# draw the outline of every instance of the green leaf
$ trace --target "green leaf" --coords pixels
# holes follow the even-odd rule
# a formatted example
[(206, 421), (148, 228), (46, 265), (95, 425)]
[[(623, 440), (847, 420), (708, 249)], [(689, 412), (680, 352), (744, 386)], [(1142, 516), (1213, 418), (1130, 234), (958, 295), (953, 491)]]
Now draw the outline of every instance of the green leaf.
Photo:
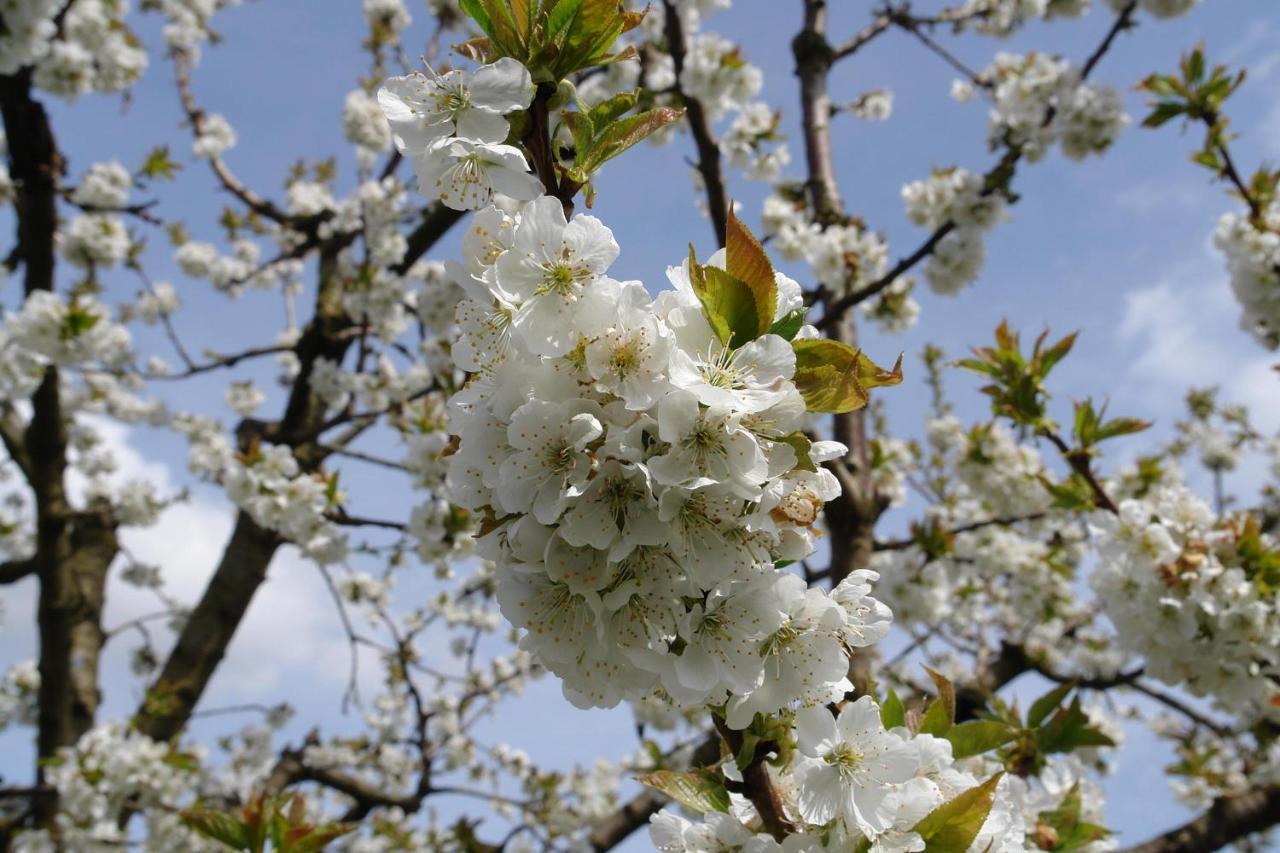
[(691, 245), (689, 263), (692, 287), (701, 302), (708, 321), (721, 343), (731, 348), (739, 347), (754, 339), (759, 324), (754, 296), (746, 284), (720, 268), (698, 264)]
[(952, 726), (952, 718), (947, 709), (945, 701), (941, 699), (935, 699), (929, 705), (920, 723), (918, 732), (944, 738), (946, 733)]
[(1027, 728), (1037, 728), (1054, 711), (1058, 708), (1075, 686), (1074, 682), (1067, 682), (1054, 688), (1034, 701), (1028, 712), (1027, 719)]
[(802, 307), (792, 310), (776, 321), (769, 327), (768, 332), (782, 337), (788, 341), (792, 340), (803, 325), (807, 314), (807, 309)]
[(956, 697), (953, 684), (949, 679), (926, 665), (924, 669), (933, 681), (946, 710), (950, 722), (954, 722), (956, 713)]
[(1153, 107), (1152, 112), (1143, 119), (1142, 126), (1149, 128), (1159, 128), (1171, 120), (1185, 113), (1186, 109), (1184, 105), (1174, 102), (1158, 102)]
[(880, 713), (883, 726), (887, 729), (905, 726), (906, 722), (906, 710), (904, 704), (893, 689), (891, 688), (885, 700), (880, 707)]
[(571, 26), (560, 41), (556, 57), (552, 65), (552, 73), (559, 80), (579, 70), (602, 63), (616, 40), (623, 31), (627, 21), (625, 5), (619, 0), (584, 0)]
[(583, 5), (583, 0), (558, 0), (548, 13), (545, 31), (545, 37), (550, 40), (558, 39), (562, 32), (573, 24)]
[(758, 735), (748, 730), (743, 733), (743, 738), (741, 746), (735, 757), (735, 763), (739, 770), (744, 770), (751, 764), (755, 757), (756, 748), (759, 743), (760, 739)]
[(765, 334), (772, 324), (777, 304), (777, 289), (775, 272), (763, 247), (730, 208), (727, 219), (726, 236), (726, 268), (729, 274), (747, 284), (753, 294), (759, 325), (755, 337)]
[(492, 22), (484, 3), (479, 0), (459, 0), (459, 6), (463, 12), (471, 18), (479, 27), (483, 31), (491, 34), (492, 26)]
[(1059, 708), (1050, 720), (1036, 730), (1036, 740), (1038, 748), (1045, 754), (1070, 752), (1078, 748), (1115, 746), (1115, 742), (1106, 734), (1092, 725), (1081, 708), (1080, 700), (1077, 695), (1067, 709)]
[(1017, 737), (1017, 730), (1002, 721), (994, 720), (971, 720), (951, 727), (942, 735), (952, 744), (953, 756), (957, 759), (978, 755), (1000, 747)]
[(914, 827), (914, 831), (922, 837), (926, 844), (925, 853), (963, 853), (972, 845), (988, 815), (993, 804), (996, 787), (1003, 774), (997, 773), (985, 782), (963, 792), (935, 809)]
[(185, 809), (179, 814), (182, 823), (201, 836), (217, 841), (234, 850), (241, 851), (252, 849), (252, 839), (247, 827), (239, 820), (227, 813), (202, 809)]
[(1135, 418), (1122, 417), (1110, 420), (1100, 426), (1097, 433), (1097, 440), (1104, 440), (1125, 435), (1134, 434), (1149, 429), (1152, 423)]
[(870, 388), (895, 385), (901, 382), (901, 355), (891, 372), (879, 367), (860, 351), (840, 342), (827, 339), (805, 339), (791, 341), (796, 357), (795, 384), (805, 400), (807, 409), (812, 412), (842, 413), (856, 410), (868, 404)]
[(811, 472), (816, 472), (817, 468), (810, 455), (812, 443), (808, 437), (802, 432), (796, 432), (777, 438), (778, 442), (789, 445), (795, 453), (797, 460), (794, 470), (799, 470)]
[(142, 178), (154, 180), (159, 179), (173, 179), (182, 166), (171, 159), (169, 146), (161, 145), (151, 150), (144, 161), (137, 174)]
[(1080, 820), (1082, 801), (1079, 785), (1075, 784), (1064, 796), (1056, 808), (1039, 813), (1037, 820), (1036, 835), (1045, 841), (1054, 843), (1051, 849), (1057, 853), (1071, 853), (1087, 846), (1093, 842), (1102, 840), (1111, 835), (1110, 829)]
[(607, 126), (593, 128), (594, 137), (585, 150), (577, 153), (574, 166), (585, 173), (588, 177), (609, 160), (616, 157), (667, 125), (681, 118), (685, 110), (668, 107), (661, 107), (615, 121)]
[(605, 100), (590, 109), (587, 113), (594, 127), (604, 127), (615, 121), (633, 108), (638, 100), (641, 91), (637, 89), (629, 92), (623, 92)]
[(711, 811), (728, 812), (730, 803), (729, 795), (719, 774), (711, 770), (699, 768), (685, 771), (657, 770), (635, 776), (637, 781), (670, 797), (693, 812), (704, 813)]

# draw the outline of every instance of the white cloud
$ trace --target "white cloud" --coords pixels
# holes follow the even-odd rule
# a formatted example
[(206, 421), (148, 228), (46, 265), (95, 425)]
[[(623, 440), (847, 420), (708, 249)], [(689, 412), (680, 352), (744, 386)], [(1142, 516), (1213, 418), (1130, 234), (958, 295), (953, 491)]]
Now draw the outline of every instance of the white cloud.
[(1223, 401), (1248, 405), (1258, 425), (1273, 430), (1280, 422), (1280, 378), (1272, 368), (1276, 357), (1258, 347), (1238, 326), (1239, 309), (1225, 281), (1219, 276), (1207, 285), (1166, 280), (1128, 294), (1118, 331), (1122, 343), (1130, 351), (1123, 386), (1129, 394), (1135, 394), (1159, 417), (1174, 417), (1183, 415), (1182, 399), (1187, 387), (1220, 386)]
[[(349, 658), (346, 639), (333, 604), (317, 568), (291, 548), (282, 548), (273, 559), (266, 582), (259, 588), (204, 699), (205, 707), (253, 700), (267, 703), (313, 699), (334, 705), (346, 682)], [(167, 509), (153, 527), (122, 529), (121, 543), (132, 558), (161, 566), (167, 593), (192, 606), (197, 601), (220, 558), (234, 521), (234, 506), (200, 489), (192, 497)], [(140, 434), (115, 422), (95, 418), (93, 425), (118, 462), (114, 481), (147, 480), (162, 497), (177, 494), (185, 484), (168, 464), (142, 455)], [(0, 634), (0, 667), (35, 654), (35, 583), (27, 582), (4, 589), (4, 629)], [(138, 633), (125, 633), (112, 640), (103, 656), (102, 681), (108, 715), (129, 714), (139, 698), (142, 681), (129, 674), (129, 658), (139, 639)], [(162, 609), (154, 594), (120, 581), (118, 563), (109, 577), (104, 625), (111, 628)], [(173, 637), (161, 621), (147, 623), (161, 656), (167, 653)], [(83, 480), (69, 477), (72, 496), (83, 495)]]

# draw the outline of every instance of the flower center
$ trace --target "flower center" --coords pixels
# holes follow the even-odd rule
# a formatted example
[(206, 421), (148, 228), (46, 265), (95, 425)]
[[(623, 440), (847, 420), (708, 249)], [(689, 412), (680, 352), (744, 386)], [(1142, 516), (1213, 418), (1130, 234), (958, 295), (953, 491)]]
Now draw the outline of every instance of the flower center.
[(717, 388), (730, 389), (742, 386), (743, 371), (734, 364), (736, 353), (726, 347), (717, 352), (709, 351), (707, 356), (698, 366), (698, 371), (702, 378), (707, 384)]
[(462, 113), (470, 107), (470, 96), (468, 92), (459, 87), (446, 89), (436, 94), (435, 99), (436, 109), (440, 112), (449, 115), (451, 119), (455, 119)]
[(625, 379), (638, 369), (643, 352), (643, 340), (639, 338), (632, 338), (617, 342), (611, 351), (609, 363), (610, 372), (614, 373), (619, 379)]
[(573, 447), (562, 439), (558, 439), (547, 443), (544, 447), (542, 455), (542, 462), (549, 471), (555, 474), (564, 474), (572, 470), (574, 466), (576, 453)]
[(841, 772), (846, 774), (855, 772), (865, 760), (865, 755), (848, 743), (839, 743), (825, 757), (825, 762), (838, 768)]
[(544, 275), (541, 283), (536, 291), (537, 295), (552, 293), (567, 299), (576, 296), (580, 290), (582, 285), (590, 276), (590, 271), (580, 266), (576, 267), (564, 261), (557, 263), (548, 263), (543, 265)]

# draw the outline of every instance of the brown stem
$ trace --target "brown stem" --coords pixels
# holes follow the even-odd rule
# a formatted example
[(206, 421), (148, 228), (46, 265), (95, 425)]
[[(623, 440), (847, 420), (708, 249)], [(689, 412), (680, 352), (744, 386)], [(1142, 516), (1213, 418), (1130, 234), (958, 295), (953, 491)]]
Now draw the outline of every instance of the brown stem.
[(1043, 429), (1038, 433), (1053, 444), (1063, 458), (1077, 474), (1085, 480), (1094, 495), (1097, 504), (1113, 514), (1119, 514), (1118, 507), (1097, 478), (1092, 468), (1091, 459), (1086, 451), (1071, 448), (1055, 431)]
[(562, 186), (557, 173), (550, 126), (550, 102), (556, 93), (555, 83), (538, 83), (534, 98), (528, 111), (529, 123), (522, 140), (537, 175), (543, 184), (546, 194), (561, 201), (566, 219), (572, 216), (574, 207), (573, 196), (578, 187)]
[(1280, 786), (1273, 785), (1219, 798), (1200, 816), (1179, 827), (1141, 844), (1124, 849), (1121, 853), (1209, 853), (1280, 823)]
[[(755, 756), (749, 765), (741, 771), (743, 779), (743, 793), (753, 804), (765, 828), (776, 840), (781, 841), (795, 832), (795, 827), (786, 817), (784, 807), (770, 776), (766, 759), (766, 745), (758, 745)], [(741, 732), (733, 730), (720, 717), (713, 717), (716, 728), (725, 742), (731, 754), (737, 756), (743, 745), (743, 736)]]
[[(1043, 512), (1035, 512), (1022, 515), (992, 518), (960, 525), (945, 531), (949, 536), (978, 530), (992, 526), (1007, 526), (1042, 519), (1047, 515)], [(914, 538), (880, 541), (875, 543), (875, 551), (903, 550), (918, 544), (918, 540)]]
[(722, 171), (720, 149), (712, 133), (709, 119), (701, 102), (685, 93), (679, 82), (687, 54), (687, 42), (678, 9), (672, 0), (663, 0), (667, 46), (673, 61), (676, 82), (674, 89), (686, 110), (686, 118), (697, 149), (697, 169), (702, 178), (710, 217), (719, 247), (726, 246), (728, 198)]

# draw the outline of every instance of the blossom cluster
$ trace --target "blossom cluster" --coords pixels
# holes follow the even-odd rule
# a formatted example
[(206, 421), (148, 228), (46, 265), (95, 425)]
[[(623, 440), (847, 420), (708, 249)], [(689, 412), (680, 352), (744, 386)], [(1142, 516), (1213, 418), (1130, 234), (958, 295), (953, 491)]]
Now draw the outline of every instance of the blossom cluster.
[(931, 289), (937, 294), (952, 295), (975, 280), (985, 261), (985, 252), (982, 235), (1005, 217), (1006, 205), (1003, 195), (989, 191), (982, 176), (961, 168), (934, 171), (928, 180), (913, 182), (904, 186), (902, 192), (908, 218), (915, 224), (936, 230), (949, 223), (954, 227), (939, 243), (924, 267), (924, 275)]
[[(888, 487), (909, 478), (931, 480), (940, 499), (929, 506), (918, 525), (919, 534), (909, 546), (876, 552), (870, 565), (884, 578), (876, 589), (900, 624), (935, 629), (942, 627), (978, 642), (994, 627), (1058, 672), (1116, 672), (1125, 659), (1102, 632), (1089, 626), (1089, 604), (1079, 599), (1076, 580), (1086, 550), (1080, 525), (1070, 514), (1052, 512), (1051, 498), (1040, 482), (1046, 470), (1038, 451), (1019, 443), (1013, 433), (998, 424), (981, 424), (968, 429), (953, 415), (932, 419), (926, 426), (927, 453), (879, 453), (878, 479)], [(999, 519), (1027, 519), (1019, 524), (989, 524)], [(956, 530), (939, 542), (928, 534)], [(1062, 635), (1070, 629), (1071, 642), (1064, 642)]]
[[(996, 37), (1007, 37), (1030, 21), (1078, 18), (1086, 13), (1092, 4), (1090, 0), (966, 0), (951, 12), (958, 28)], [(1170, 18), (1184, 14), (1198, 4), (1199, 0), (1140, 0), (1139, 7), (1157, 18)], [(1126, 0), (1106, 0), (1106, 5), (1119, 14), (1125, 7)]]
[(504, 58), (473, 71), (455, 69), (440, 75), (431, 70), (388, 79), (377, 95), (399, 151), (412, 162), (421, 193), (456, 209), (477, 209), (489, 203), (496, 191), (515, 199), (530, 200), (542, 192), (542, 184), (528, 172), (528, 164), (521, 149), (505, 143), (510, 130), (506, 114), (529, 107), (535, 91), (528, 70), (514, 59)]
[(214, 853), (222, 847), (195, 834), (181, 822), (177, 809), (190, 803), (202, 780), (199, 770), (200, 754), (179, 752), (169, 744), (159, 743), (133, 731), (122, 723), (106, 723), (90, 730), (72, 747), (61, 750), (46, 768), (46, 781), (58, 791), (57, 840), (45, 829), (18, 834), (15, 848), (22, 853), (50, 853), (62, 849), (95, 850), (125, 844), (127, 833), (116, 818), (125, 807), (140, 810), (145, 818), (148, 849), (180, 849), (203, 853)]
[(1261, 344), (1269, 349), (1280, 347), (1280, 202), (1273, 202), (1265, 210), (1260, 222), (1243, 213), (1227, 213), (1220, 218), (1214, 237), (1214, 245), (1225, 255), (1231, 288), (1242, 309), (1240, 325)]
[(275, 531), (302, 549), (303, 553), (321, 563), (339, 562), (347, 556), (348, 539), (328, 515), (342, 502), (335, 482), (319, 474), (302, 471), (290, 447), (260, 442), (248, 453), (239, 454), (234, 451), (217, 423), (198, 416), (179, 416), (174, 419), (175, 428), (186, 434), (190, 446), (188, 456), (190, 468), (221, 483), (232, 501), (263, 527)]
[(1247, 516), (1216, 523), (1213, 510), (1183, 486), (1159, 486), (1143, 497), (1121, 501), (1119, 515), (1097, 514), (1092, 523), (1100, 560), (1089, 581), (1116, 631), (1122, 647), (1143, 657), (1147, 674), (1173, 685), (1183, 685), (1195, 695), (1208, 697), (1242, 717), (1268, 716), (1274, 719), (1280, 711), (1280, 689), (1276, 682), (1280, 667), (1280, 575), (1275, 542)]
[(163, 34), (166, 44), (171, 48), (182, 53), (185, 58), (193, 62), (199, 60), (201, 46), (217, 37), (211, 26), (211, 19), (217, 11), (240, 4), (241, 0), (152, 0), (152, 4), (166, 19)]
[(12, 664), (0, 680), (0, 732), (12, 725), (33, 725), (37, 714), (37, 694), (41, 680), (36, 661), (32, 658)]
[(8, 318), (0, 332), (0, 345), (4, 348), (6, 357), (0, 375), (5, 399), (17, 399), (29, 395), (39, 382), (45, 366), (119, 368), (132, 358), (131, 338), (127, 330), (112, 319), (107, 308), (90, 294), (77, 295), (66, 301), (53, 292), (37, 291), (28, 296), (19, 311)]
[[(690, 283), (690, 264), (667, 270), (674, 288), (652, 300), (640, 282), (619, 282), (606, 275), (619, 250), (604, 223), (582, 214), (567, 222), (558, 200), (541, 196), (513, 218), (494, 207), (480, 212), (466, 237), (457, 276), (470, 297), (458, 305), (454, 359), (473, 379), (450, 401), (451, 431), (462, 439), (449, 464), (450, 500), (464, 508), (492, 513), (498, 527), (481, 540), (483, 552), (498, 564), (498, 598), (508, 619), (526, 631), (523, 644), (563, 680), (566, 694), (578, 704), (608, 706), (661, 688), (681, 706), (730, 701), (729, 722), (741, 728), (757, 712), (774, 712), (792, 703), (828, 702), (846, 689), (844, 648), (876, 641), (888, 627), (888, 614), (858, 586), (846, 584), (829, 595), (773, 568), (775, 561), (800, 559), (811, 550), (819, 508), (840, 489), (829, 471), (802, 469), (795, 448), (785, 440), (804, 425), (806, 405), (791, 381), (796, 362), (789, 342), (768, 334), (732, 350), (719, 342)], [(798, 284), (778, 274), (777, 318), (801, 305)], [(816, 463), (843, 451), (837, 444), (817, 442), (808, 456)]]
[(69, 4), (46, 0), (8, 0), (0, 4), (0, 17), (5, 23), (0, 37), (0, 73), (11, 74), (26, 66), (34, 66), (33, 79), (36, 85), (48, 92), (71, 99), (91, 91), (108, 92), (121, 91), (138, 80), (147, 64), (146, 52), (124, 22), (130, 4), (125, 0), (82, 0)]
[(1092, 154), (1100, 154), (1109, 148), (1128, 121), (1119, 94), (1110, 87), (1089, 85), (1081, 81), (1079, 71), (1067, 60), (1043, 53), (1023, 55), (1001, 52), (980, 77), (992, 84), (992, 104), (987, 138), (992, 147), (1008, 145), (1018, 148), (1029, 162), (1039, 161), (1056, 141), (1067, 158), (1078, 160)]
[[(751, 803), (733, 793), (728, 812), (711, 811), (691, 821), (667, 809), (655, 816), (650, 825), (650, 839), (661, 853), (702, 853), (709, 850), (740, 850), (752, 853), (836, 853), (863, 848), (878, 853), (907, 853), (926, 849), (926, 841), (915, 829), (938, 806), (992, 778), (999, 766), (981, 758), (955, 761), (950, 741), (897, 726), (886, 730), (877, 704), (868, 695), (842, 707), (836, 717), (825, 707), (804, 708), (795, 715), (796, 755), (787, 767), (773, 773), (784, 814), (798, 829), (781, 843), (760, 829)], [(1053, 758), (1038, 777), (1002, 776), (995, 785), (991, 807), (966, 850), (987, 853), (1025, 853), (1042, 849), (1041, 820), (1070, 797), (1078, 797), (1081, 818), (1099, 820), (1102, 810), (1101, 792), (1078, 759), (1067, 756)], [(1109, 842), (1085, 843), (1077, 849), (1093, 853), (1115, 848)], [(723, 768), (731, 779), (737, 774), (730, 759)]]

